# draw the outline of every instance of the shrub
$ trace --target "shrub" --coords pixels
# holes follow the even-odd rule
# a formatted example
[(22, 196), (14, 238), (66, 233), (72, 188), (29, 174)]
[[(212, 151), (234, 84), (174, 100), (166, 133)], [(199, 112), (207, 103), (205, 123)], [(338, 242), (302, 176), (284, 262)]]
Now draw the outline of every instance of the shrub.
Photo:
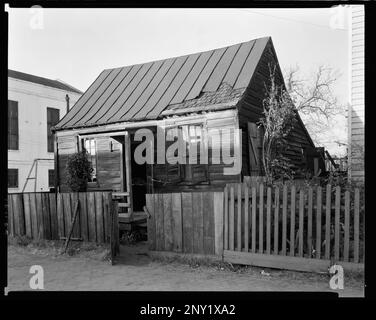
[(88, 159), (86, 150), (72, 154), (68, 159), (66, 167), (67, 175), (67, 183), (71, 190), (75, 192), (86, 191), (87, 187), (87, 183), (93, 171), (90, 161)]

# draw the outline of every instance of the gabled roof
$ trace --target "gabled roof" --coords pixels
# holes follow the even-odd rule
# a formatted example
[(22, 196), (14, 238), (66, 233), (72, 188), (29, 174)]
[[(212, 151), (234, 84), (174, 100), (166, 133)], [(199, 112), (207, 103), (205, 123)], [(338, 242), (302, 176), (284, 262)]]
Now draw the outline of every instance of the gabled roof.
[(209, 51), (119, 68), (104, 70), (61, 121), (54, 128), (58, 130), (69, 128), (85, 127), (120, 122), (145, 120), (162, 118), (164, 109), (170, 110), (195, 107), (199, 108), (205, 105), (224, 102), (230, 99), (240, 99), (243, 92), (250, 82), (256, 67), (270, 37), (266, 37)]
[(47, 86), (60, 89), (63, 90), (73, 92), (80, 94), (82, 94), (83, 93), (79, 90), (69, 85), (59, 81), (33, 75), (13, 70), (9, 69), (8, 70), (8, 77), (30, 82)]

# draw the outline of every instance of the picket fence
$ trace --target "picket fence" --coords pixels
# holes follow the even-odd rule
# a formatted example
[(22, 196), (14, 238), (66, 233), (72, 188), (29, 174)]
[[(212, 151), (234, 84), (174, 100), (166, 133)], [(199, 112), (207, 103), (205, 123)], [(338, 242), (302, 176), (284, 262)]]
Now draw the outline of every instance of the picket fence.
[[(357, 189), (350, 191), (328, 185), (324, 187), (297, 188), (296, 186), (266, 187), (261, 183), (256, 187), (250, 187), (245, 184), (235, 184), (227, 185), (224, 192), (224, 259), (230, 262), (247, 264), (251, 261), (273, 267), (280, 265), (285, 266), (294, 261), (302, 270), (306, 269), (305, 263), (313, 261), (314, 269), (316, 265), (314, 260), (326, 260), (331, 265), (336, 262), (355, 263), (364, 263), (364, 193)], [(277, 257), (294, 257), (307, 259), (283, 259)]]
[(36, 239), (59, 240), (67, 237), (71, 227), (77, 201), (79, 201), (78, 214), (73, 229), (72, 238), (85, 241), (101, 243), (110, 242), (111, 224), (109, 223), (112, 200), (111, 192), (52, 193), (18, 193), (8, 194), (8, 231), (11, 236), (26, 236), (32, 239)]

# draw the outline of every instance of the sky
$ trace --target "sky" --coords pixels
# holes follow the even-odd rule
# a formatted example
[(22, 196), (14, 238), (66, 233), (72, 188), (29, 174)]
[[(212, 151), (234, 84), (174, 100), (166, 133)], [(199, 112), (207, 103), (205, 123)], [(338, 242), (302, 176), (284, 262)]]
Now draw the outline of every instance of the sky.
[[(310, 8), (302, 9), (156, 9), (80, 9), (8, 8), (9, 16), (9, 37), (8, 68), (52, 79), (59, 79), (83, 91), (87, 89), (103, 69), (125, 66), (213, 49), (238, 43), (265, 36), (271, 36), (282, 71), (298, 65), (303, 75), (309, 76), (321, 65), (330, 66), (341, 74), (334, 87), (334, 92), (340, 103), (347, 104), (349, 96), (348, 76), (349, 78), (348, 34), (346, 17), (340, 10), (327, 8), (315, 9)], [(343, 155), (347, 150), (332, 141), (337, 140), (346, 142), (347, 138), (345, 115), (336, 117), (328, 127), (328, 133), (319, 142), (333, 154)], [(333, 21), (342, 21), (341, 17), (345, 18), (343, 26), (336, 24), (341, 28), (333, 28)]]

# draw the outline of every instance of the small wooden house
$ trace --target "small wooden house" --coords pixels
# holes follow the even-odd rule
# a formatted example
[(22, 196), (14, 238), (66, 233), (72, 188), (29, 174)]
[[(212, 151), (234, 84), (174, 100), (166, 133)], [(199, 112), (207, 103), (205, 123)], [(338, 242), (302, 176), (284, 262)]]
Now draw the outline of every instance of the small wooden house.
[[(277, 81), (283, 85), (283, 79), (271, 38), (267, 37), (209, 51), (119, 68), (104, 70), (91, 85), (69, 112), (54, 128), (56, 140), (55, 152), (56, 188), (61, 192), (67, 191), (65, 168), (69, 155), (85, 148), (88, 152), (95, 172), (88, 186), (89, 190), (116, 190), (124, 193), (128, 198), (127, 205), (130, 211), (141, 211), (145, 201), (145, 193), (173, 192), (199, 190), (222, 190), (226, 183), (242, 181), (244, 176), (262, 175), (261, 156), (262, 135), (256, 124), (262, 116), (265, 87), (269, 81), (269, 65), (277, 65)], [(153, 146), (155, 154), (154, 163), (137, 164), (133, 157), (135, 149), (142, 142), (134, 139), (135, 132), (141, 128), (150, 130), (157, 136), (158, 129), (162, 128), (162, 136), (169, 135), (170, 130), (181, 129), (187, 133), (185, 140), (187, 147), (194, 141), (206, 146), (208, 151), (208, 164), (183, 164), (157, 163), (157, 158), (166, 156), (156, 154), (156, 140)], [(296, 168), (313, 167), (313, 163), (321, 165), (321, 161), (312, 161), (312, 157), (318, 157), (313, 143), (298, 114), (297, 122), (288, 140), (289, 146), (284, 152)], [(232, 166), (222, 161), (221, 148), (224, 139), (228, 139), (230, 155), (240, 154), (240, 170), (233, 174), (224, 174), (224, 168)], [(235, 131), (226, 138), (213, 139), (212, 131), (228, 128)], [(241, 135), (237, 136), (235, 129), (241, 129)], [(167, 140), (165, 148), (172, 143)]]

